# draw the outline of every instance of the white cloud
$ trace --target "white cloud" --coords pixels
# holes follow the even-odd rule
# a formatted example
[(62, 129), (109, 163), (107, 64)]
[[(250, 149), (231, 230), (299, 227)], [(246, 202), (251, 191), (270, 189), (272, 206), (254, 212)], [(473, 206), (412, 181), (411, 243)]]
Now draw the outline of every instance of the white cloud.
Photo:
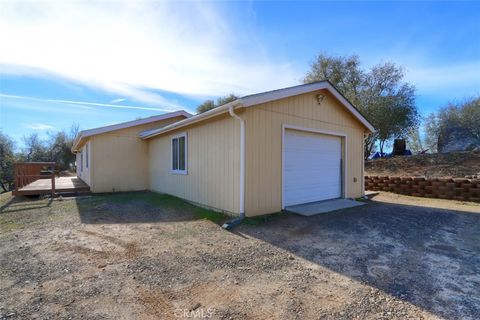
[(39, 123), (32, 123), (28, 124), (24, 124), (24, 126), (30, 129), (37, 130), (48, 130), (55, 129), (55, 127), (47, 124)]
[(114, 104), (122, 102), (126, 100), (125, 98), (116, 98), (118, 99), (114, 99), (109, 102), (113, 104)]
[(415, 63), (408, 67), (406, 78), (413, 83), (420, 89), (426, 92), (436, 92), (444, 90), (463, 89), (467, 90), (478, 89), (480, 88), (480, 79), (478, 70), (480, 70), (480, 60), (467, 63), (461, 63), (448, 65), (432, 66), (417, 64)]
[(53, 103), (57, 103), (73, 105), (80, 107), (83, 109), (92, 109), (95, 107), (105, 107), (123, 109), (127, 109), (146, 110), (153, 111), (170, 112), (182, 109), (180, 106), (171, 105), (172, 108), (153, 107), (149, 107), (126, 105), (111, 104), (101, 103), (96, 103), (80, 101), (65, 100), (55, 99), (47, 99), (31, 97), (27, 96), (23, 96), (4, 94), (0, 94), (0, 98), (28, 100), (35, 101)]
[(0, 52), (0, 63), (10, 66), (2, 72), (26, 73), (29, 67), (37, 68), (130, 98), (172, 108), (172, 102), (146, 88), (157, 89), (198, 96), (216, 96), (230, 92), (244, 94), (295, 84), (300, 75), (296, 73), (290, 62), (272, 58), (250, 28), (243, 27), (243, 22), (235, 20), (219, 8), (220, 4), (201, 2), (186, 2), (134, 1), (129, 2), (57, 1), (13, 1), (3, 0), (0, 12), (0, 41), (2, 48)]
[(384, 51), (376, 51), (369, 55), (365, 54), (370, 66), (374, 65), (380, 62), (390, 61), (404, 67), (406, 72), (405, 79), (416, 87), (421, 94), (435, 95), (444, 99), (455, 98), (466, 96), (474, 94), (478, 94), (480, 87), (480, 79), (478, 70), (480, 70), (480, 58), (476, 57), (469, 59), (459, 59), (455, 60), (438, 57), (438, 53), (432, 48), (430, 43), (416, 43), (401, 43), (393, 48), (387, 49)]

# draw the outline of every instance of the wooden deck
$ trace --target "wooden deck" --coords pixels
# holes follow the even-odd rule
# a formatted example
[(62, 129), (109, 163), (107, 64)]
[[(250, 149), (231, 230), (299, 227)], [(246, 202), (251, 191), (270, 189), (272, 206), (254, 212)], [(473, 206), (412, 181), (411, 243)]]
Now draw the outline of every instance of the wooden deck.
[(22, 195), (38, 195), (49, 194), (53, 197), (63, 194), (76, 194), (74, 195), (90, 193), (90, 188), (87, 184), (77, 177), (57, 177), (58, 170), (56, 162), (21, 162), (17, 163), (14, 163), (14, 174), (15, 188), (12, 192), (13, 196)]
[[(56, 194), (77, 194), (81, 193), (84, 194), (90, 192), (90, 188), (87, 184), (77, 177), (56, 177), (54, 182), (55, 190), (54, 188)], [(51, 194), (52, 190), (52, 179), (39, 179), (28, 184), (20, 188), (16, 191), (14, 191), (14, 195), (34, 195)]]

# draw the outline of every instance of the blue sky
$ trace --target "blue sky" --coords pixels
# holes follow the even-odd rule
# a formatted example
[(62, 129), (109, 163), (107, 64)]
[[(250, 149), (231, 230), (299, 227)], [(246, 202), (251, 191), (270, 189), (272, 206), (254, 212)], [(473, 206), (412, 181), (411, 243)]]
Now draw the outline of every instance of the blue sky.
[(192, 112), (197, 104), (206, 99), (233, 92), (242, 95), (298, 84), (319, 52), (342, 55), (358, 54), (366, 68), (378, 63), (392, 61), (406, 68), (406, 80), (417, 86), (417, 106), (424, 115), (451, 101), (480, 94), (480, 2), (208, 2), (90, 1), (1, 1), (0, 21), (0, 129), (15, 139), (21, 148), (21, 137), (35, 132), (44, 137), (48, 130), (68, 129), (74, 122), (85, 129), (181, 109)]

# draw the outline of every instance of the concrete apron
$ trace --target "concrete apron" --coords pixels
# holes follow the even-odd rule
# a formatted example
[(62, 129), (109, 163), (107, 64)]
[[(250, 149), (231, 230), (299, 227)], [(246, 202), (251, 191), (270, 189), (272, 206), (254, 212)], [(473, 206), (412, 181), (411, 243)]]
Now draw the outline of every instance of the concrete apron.
[(331, 199), (333, 200), (328, 200), (297, 205), (286, 207), (285, 206), (285, 210), (294, 213), (304, 216), (310, 216), (323, 213), (354, 207), (359, 206), (366, 204), (366, 203), (348, 199)]

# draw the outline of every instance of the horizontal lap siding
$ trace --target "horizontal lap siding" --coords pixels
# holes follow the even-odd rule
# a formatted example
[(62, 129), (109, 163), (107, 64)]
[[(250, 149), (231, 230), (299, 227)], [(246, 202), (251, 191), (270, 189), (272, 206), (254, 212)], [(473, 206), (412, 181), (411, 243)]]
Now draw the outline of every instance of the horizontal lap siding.
[(139, 133), (143, 131), (159, 128), (184, 119), (184, 117), (173, 118), (139, 126), (114, 131), (94, 136), (91, 140), (91, 168), (92, 182), (91, 186), (93, 192), (100, 192), (139, 191), (148, 189), (148, 147), (147, 142), (139, 138)]
[[(320, 106), (315, 96), (320, 92), (316, 92), (283, 99), (259, 105), (246, 109), (242, 116), (246, 121), (246, 180), (245, 209), (247, 217), (281, 211), (282, 200), (282, 124), (343, 133), (347, 136), (347, 176), (346, 197), (357, 197), (362, 195), (363, 147), (363, 136), (364, 128), (335, 98), (324, 91), (326, 97)], [(353, 182), (354, 176), (358, 181)]]
[[(149, 139), (149, 188), (154, 191), (170, 194), (187, 200), (221, 210), (233, 213), (239, 213), (239, 151), (240, 131), (239, 122), (228, 116), (222, 116), (214, 120), (204, 122), (200, 125), (183, 128), (177, 131)], [(170, 172), (171, 162), (171, 137), (181, 132), (187, 132), (188, 160), (188, 175), (173, 174)]]

